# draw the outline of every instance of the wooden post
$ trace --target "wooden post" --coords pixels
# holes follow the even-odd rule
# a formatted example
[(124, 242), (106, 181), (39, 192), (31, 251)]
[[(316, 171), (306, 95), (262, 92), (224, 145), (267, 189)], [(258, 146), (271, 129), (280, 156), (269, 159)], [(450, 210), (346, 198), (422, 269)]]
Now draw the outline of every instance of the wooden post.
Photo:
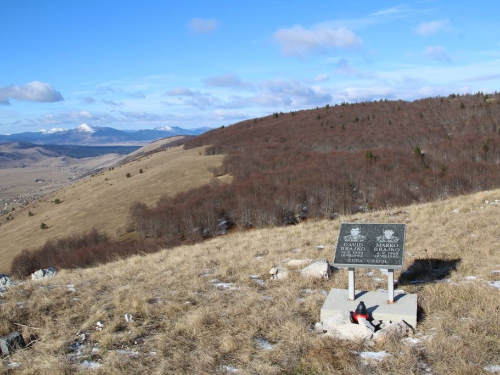
[(348, 272), (349, 290), (349, 300), (355, 300), (355, 269), (353, 268), (348, 268)]

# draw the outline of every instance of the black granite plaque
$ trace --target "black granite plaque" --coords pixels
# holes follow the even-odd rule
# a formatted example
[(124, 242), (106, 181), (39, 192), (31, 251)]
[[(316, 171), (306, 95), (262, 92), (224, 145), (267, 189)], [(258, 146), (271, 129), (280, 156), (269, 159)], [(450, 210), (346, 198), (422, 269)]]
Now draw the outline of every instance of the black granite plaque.
[(403, 265), (404, 249), (406, 227), (405, 224), (370, 224), (342, 223), (341, 226), (334, 259), (334, 265), (339, 267), (360, 268), (372, 268), (401, 269)]

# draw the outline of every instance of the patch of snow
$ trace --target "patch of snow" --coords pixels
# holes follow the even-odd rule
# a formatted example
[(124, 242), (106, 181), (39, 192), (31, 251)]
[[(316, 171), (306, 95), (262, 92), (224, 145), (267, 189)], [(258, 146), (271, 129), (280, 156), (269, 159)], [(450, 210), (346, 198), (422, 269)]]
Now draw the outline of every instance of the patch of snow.
[(43, 134), (53, 134), (58, 132), (62, 132), (65, 130), (61, 128), (53, 128), (49, 130), (43, 129), (39, 131)]
[(373, 277), (374, 276), (374, 272), (373, 271), (370, 271), (366, 272), (366, 275), (370, 277)]
[(457, 208), (455, 208), (452, 212), (452, 213), (457, 214), (459, 213), (459, 209)]
[(240, 288), (231, 283), (220, 282), (216, 279), (212, 279), (209, 281), (215, 285), (218, 289), (224, 290), (228, 289), (229, 290), (237, 290)]
[(171, 131), (175, 130), (171, 127), (169, 126), (165, 126), (163, 127), (158, 127), (154, 128), (154, 130), (163, 131)]
[(379, 269), (380, 273), (387, 276), (388, 274), (388, 269)]
[(240, 373), (240, 370), (237, 368), (233, 366), (229, 365), (225, 365), (221, 366), (221, 368), (222, 370), (228, 373)]
[(475, 276), (467, 276), (466, 275), (465, 280), (477, 280), (477, 277)]
[(129, 356), (131, 357), (135, 357), (139, 356), (139, 352), (137, 351), (130, 350), (118, 349), (120, 350), (115, 350), (116, 353)]
[(11, 368), (17, 368), (21, 366), (22, 364), (19, 362), (12, 362), (6, 365), (8, 366), (6, 367)]
[(492, 365), (484, 367), (485, 370), (492, 373), (496, 373), (500, 372), (500, 365)]
[(500, 289), (500, 281), (488, 281), (487, 284), (492, 287)]
[(500, 270), (492, 270), (491, 273), (494, 274), (499, 274), (500, 272)]
[(257, 260), (262, 260), (263, 258), (263, 256), (258, 256), (254, 258)]
[(72, 292), (76, 292), (76, 290), (73, 284), (67, 284), (66, 286), (68, 291)]
[(317, 250), (321, 250), (325, 249), (325, 246), (321, 245), (317, 246), (316, 245)]
[(96, 130), (92, 127), (85, 123), (81, 124), (76, 130), (79, 132), (94, 133)]
[(83, 368), (86, 369), (96, 369), (102, 366), (101, 365), (101, 364), (97, 362), (93, 361), (89, 361), (85, 360), (79, 365)]
[(251, 275), (250, 278), (255, 282), (261, 286), (265, 286), (266, 285), (264, 280), (260, 279), (258, 275)]
[(261, 336), (256, 336), (254, 339), (256, 347), (263, 350), (272, 350), (273, 346), (273, 345), (266, 340), (266, 339)]

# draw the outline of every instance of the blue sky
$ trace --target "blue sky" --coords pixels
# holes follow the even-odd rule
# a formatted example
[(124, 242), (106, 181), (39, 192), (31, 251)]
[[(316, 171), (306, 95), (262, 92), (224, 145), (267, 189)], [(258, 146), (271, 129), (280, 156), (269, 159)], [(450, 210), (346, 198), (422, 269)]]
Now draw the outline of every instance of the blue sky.
[(16, 0), (0, 2), (0, 134), (56, 128), (73, 128), (83, 123), (95, 126), (108, 126), (120, 129), (142, 129), (168, 125), (189, 128), (228, 125), (244, 119), (337, 103), (390, 99), (414, 100), (419, 98), (457, 93), (494, 92), (500, 88), (500, 30), (498, 23), (500, 3), (495, 1), (453, 1), (427, 0), (408, 2), (386, 1), (297, 1), (293, 0), (241, 1), (129, 1), (57, 0), (35, 1)]

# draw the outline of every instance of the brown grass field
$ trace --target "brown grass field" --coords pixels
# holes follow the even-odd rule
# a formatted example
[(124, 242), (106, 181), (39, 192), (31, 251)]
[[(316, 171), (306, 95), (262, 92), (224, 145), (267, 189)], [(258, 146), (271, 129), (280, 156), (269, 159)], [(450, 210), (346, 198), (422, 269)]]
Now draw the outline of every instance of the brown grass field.
[[(356, 215), (329, 221), (308, 221), (296, 226), (237, 232), (195, 245), (180, 247), (145, 256), (137, 256), (93, 268), (60, 272), (56, 277), (39, 282), (28, 281), (11, 289), (2, 297), (0, 307), (0, 336), (19, 329), (28, 341), (33, 340), (28, 348), (3, 359), (0, 371), (24, 374), (231, 374), (487, 374), (500, 364), (500, 290), (494, 287), (500, 279), (500, 207), (490, 202), (500, 198), (500, 189), (436, 202)], [(328, 280), (304, 280), (294, 270), (288, 280), (269, 281), (269, 268), (292, 259), (332, 259), (340, 222), (362, 222), (407, 223), (407, 234), (404, 270), (421, 264), (412, 281), (420, 283), (401, 282), (398, 289), (417, 294), (420, 312), (413, 343), (395, 337), (383, 343), (344, 342), (313, 332), (327, 290), (347, 287), (347, 271), (339, 270)], [(386, 287), (385, 277), (375, 270), (373, 278), (367, 270), (357, 270), (358, 289), (373, 290)], [(101, 181), (106, 175), (115, 176), (114, 187), (128, 170), (122, 169), (92, 179), (96, 189), (108, 189)], [(365, 364), (359, 353), (365, 351), (390, 353), (382, 361)], [(191, 154), (193, 164), (208, 159)], [(126, 313), (132, 314), (134, 320), (128, 323), (123, 319)], [(138, 162), (129, 169), (137, 178)], [(255, 275), (266, 282), (258, 284), (251, 275)], [(98, 321), (103, 324), (102, 330), (95, 329)], [(181, 150), (173, 150), (171, 160)], [(151, 163), (145, 174), (152, 173)], [(56, 223), (46, 220), (56, 229)]]
[[(94, 227), (105, 232), (113, 239), (123, 240), (125, 236), (130, 205), (137, 200), (153, 206), (162, 195), (174, 195), (179, 192), (208, 183), (213, 177), (212, 168), (217, 167), (222, 163), (223, 155), (213, 156), (199, 155), (199, 150), (184, 151), (181, 147), (175, 147), (140, 159), (86, 178), (60, 190), (49, 194), (38, 200), (13, 212), (14, 220), (8, 221), (4, 218), (0, 224), (0, 272), (8, 272), (13, 258), (24, 248), (32, 249), (41, 246), (49, 239), (68, 236), (72, 234), (85, 232)], [(44, 230), (40, 229), (41, 223), (45, 223), (49, 228)], [(58, 204), (52, 203), (57, 199), (63, 202)], [(35, 216), (27, 216), (30, 210)], [(131, 177), (127, 179), (126, 174), (130, 173)]]

